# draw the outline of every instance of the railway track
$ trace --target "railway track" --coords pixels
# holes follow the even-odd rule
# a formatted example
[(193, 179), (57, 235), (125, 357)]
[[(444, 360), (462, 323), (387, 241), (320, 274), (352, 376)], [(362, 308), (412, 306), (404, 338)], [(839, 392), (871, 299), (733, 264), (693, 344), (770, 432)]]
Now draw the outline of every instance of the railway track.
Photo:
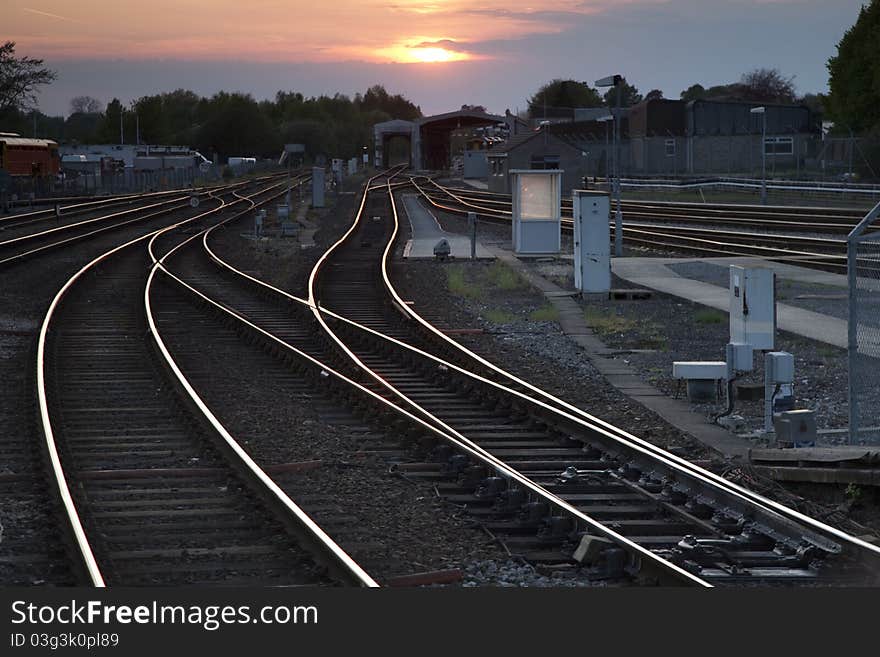
[[(799, 230), (809, 229), (814, 232), (847, 233), (865, 215), (865, 210), (853, 208), (805, 207), (791, 206), (770, 206), (739, 204), (622, 200), (622, 208), (627, 216), (658, 222), (701, 223), (752, 228), (769, 228)], [(452, 198), (467, 204), (474, 204), (490, 210), (500, 210), (510, 214), (512, 204), (510, 195), (467, 188), (457, 188), (440, 185), (436, 181), (425, 178), (425, 184), (440, 197)], [(572, 200), (565, 197), (562, 201), (562, 216), (572, 218)]]
[[(448, 501), (463, 504), (513, 551), (535, 561), (571, 564), (571, 554), (585, 536), (597, 537), (589, 576), (624, 581), (648, 580), (695, 584), (848, 584), (872, 582), (877, 577), (875, 548), (737, 487), (576, 410), (470, 356), (464, 366), (431, 354), (436, 351), (456, 352), (435, 335), (428, 338), (401, 319), (402, 300), (394, 301), (384, 261), (391, 249), (394, 207), (374, 180), (350, 232), (318, 264), (311, 279), (312, 303), (268, 286), (229, 266), (206, 247), (199, 270), (185, 265), (178, 273), (202, 287), (202, 299), (280, 356), (307, 362), (318, 382), (325, 376), (347, 402), (375, 414), (401, 438), (375, 447), (374, 452), (393, 460), (399, 469), (432, 482)], [(238, 297), (230, 296), (230, 286), (213, 284), (206, 256), (239, 282)], [(312, 311), (334, 341), (321, 343), (301, 317)], [(422, 351), (400, 338), (429, 347)], [(339, 303), (341, 315), (328, 311)], [(253, 294), (255, 285), (265, 297)]]
[[(350, 232), (316, 265), (310, 285), (312, 302), (289, 295), (231, 267), (209, 249), (206, 235), (201, 255), (193, 254), (187, 265), (177, 261), (173, 277), (280, 358), (292, 358), (349, 404), (369, 414), (401, 438), (374, 446), (373, 451), (395, 462), (395, 467), (433, 483), (446, 499), (465, 506), (512, 551), (536, 561), (571, 565), (573, 550), (589, 535), (589, 577), (699, 584), (863, 584), (877, 579), (877, 549), (727, 482), (543, 393), (422, 329), (419, 320), (402, 321), (401, 312), (408, 305), (395, 296), (387, 271), (387, 259), (393, 242), (395, 210), (387, 189), (373, 181)], [(237, 285), (217, 284), (208, 260), (222, 268)], [(310, 329), (302, 314), (312, 312), (333, 342)], [(448, 353), (449, 361), (432, 354)]]
[[(574, 510), (550, 522), (553, 532), (529, 536), (521, 520), (532, 490), (521, 488), (521, 482), (491, 475), (484, 469), (460, 488), (446, 489), (454, 500), (474, 506), (496, 522), (489, 527), (508, 535), (513, 546), (541, 550), (539, 558), (568, 559), (582, 536), (594, 533), (631, 555), (649, 562), (646, 551), (708, 583), (854, 584), (876, 581), (880, 554), (876, 548), (744, 490), (580, 412), (481, 361), (462, 348), (454, 348), (413, 316), (412, 308), (397, 296), (389, 277), (388, 260), (397, 230), (396, 208), (391, 190), (370, 192), (352, 230), (317, 266), (311, 279), (311, 306), (339, 346), (364, 373), (368, 373), (395, 401), (446, 434), (474, 446), (497, 463), (503, 463)], [(443, 470), (448, 452), (426, 443), (424, 462), (409, 466), (431, 478)], [(439, 351), (448, 353), (448, 360), (431, 355)], [(420, 354), (402, 343), (423, 348)]]
[[(72, 325), (41, 344), (41, 353), (70, 360), (44, 364), (53, 379), (41, 383), (62, 406), (49, 413), (49, 401), (40, 400), (51, 460), (70, 466), (67, 506), (83, 506), (83, 519), (73, 533), (91, 547), (85, 530), (100, 529), (92, 556), (101, 581), (134, 583), (228, 581), (230, 568), (244, 581), (279, 582), (279, 570), (308, 584), (333, 582), (293, 537), (290, 526), (255, 488), (275, 485), (254, 462), (248, 473), (229, 465), (228, 455), (243, 452), (188, 382), (165, 343), (198, 319), (188, 309), (194, 299), (351, 409), (385, 429), (385, 440), (369, 448), (411, 476), (430, 482), (446, 500), (461, 505), (514, 554), (560, 567), (575, 565), (571, 556), (579, 544), (584, 550), (585, 577), (624, 583), (836, 585), (876, 583), (880, 570), (876, 548), (729, 483), (560, 401), (468, 352), (421, 318), (393, 287), (390, 257), (398, 231), (393, 177), (370, 180), (351, 230), (319, 260), (309, 280), (310, 300), (295, 298), (228, 265), (208, 245), (213, 227), (201, 233), (162, 232), (150, 240), (150, 257), (141, 249), (146, 237), (111, 252), (82, 269), (52, 305), (57, 317), (69, 315)], [(221, 523), (229, 509), (276, 537), (271, 546)], [(201, 535), (189, 536), (186, 521), (162, 520), (168, 507), (184, 518), (202, 518)], [(77, 433), (77, 418), (100, 415), (115, 425)], [(282, 556), (310, 567), (292, 574)], [(187, 403), (168, 406), (180, 388)], [(159, 523), (166, 532), (141, 532)], [(94, 276), (93, 290), (78, 284)], [(154, 430), (146, 438), (129, 430)], [(172, 371), (173, 387), (160, 373)], [(129, 339), (148, 330), (150, 339)]]
[[(41, 320), (51, 299), (68, 278), (84, 263), (115, 246), (196, 213), (188, 204), (184, 210), (175, 210), (170, 203), (163, 212), (151, 211), (151, 217), (131, 222), (123, 221), (116, 227), (74, 240), (57, 249), (25, 247), (19, 248), (20, 256), (9, 260), (3, 270), (3, 302), (0, 306), (0, 375), (6, 384), (0, 402), (0, 522), (3, 534), (0, 544), (0, 580), (8, 584), (73, 584), (76, 580), (70, 568), (71, 563), (58, 529), (60, 523), (52, 512), (52, 494), (44, 475), (34, 404), (36, 395), (32, 364), (35, 358), (35, 345)], [(16, 252), (8, 250), (4, 253), (7, 257)], [(223, 188), (216, 192), (222, 197)]]
[[(237, 445), (196, 398), (168, 355), (155, 329), (153, 309), (143, 296), (152, 262), (144, 247), (149, 234), (107, 252), (81, 269), (56, 296), (41, 330), (37, 366), (41, 423), (50, 459), (82, 567), (93, 584), (269, 583), (274, 584), (374, 584), (354, 565), (327, 558), (327, 544), (316, 554), (315, 528), (307, 527), (296, 506), (236, 450)], [(235, 204), (255, 205), (245, 197), (180, 223), (153, 235), (150, 245), (157, 246), (187, 238), (179, 234), (181, 227), (235, 210)], [(175, 373), (170, 382), (163, 370)]]
[[(843, 235), (849, 232), (861, 217), (859, 211), (824, 208), (765, 208), (761, 206), (711, 205), (665, 202), (624, 202), (624, 242), (650, 249), (661, 248), (713, 256), (755, 256), (833, 271), (846, 271), (846, 241), (841, 237), (824, 237), (823, 233)], [(411, 182), (423, 197), (434, 207), (458, 215), (474, 212), (484, 219), (504, 223), (510, 223), (510, 196), (505, 199), (490, 193), (444, 187), (429, 179), (412, 178)], [(572, 232), (571, 204), (563, 202), (562, 229), (567, 232)]]

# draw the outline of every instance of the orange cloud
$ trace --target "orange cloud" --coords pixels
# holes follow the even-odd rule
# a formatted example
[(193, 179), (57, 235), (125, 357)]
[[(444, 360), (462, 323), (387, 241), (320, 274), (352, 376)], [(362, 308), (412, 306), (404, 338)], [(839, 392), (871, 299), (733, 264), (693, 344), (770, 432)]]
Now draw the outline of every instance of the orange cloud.
[[(21, 53), (44, 58), (158, 58), (231, 59), (255, 61), (337, 61), (350, 58), (372, 61), (429, 62), (458, 61), (479, 58), (468, 46), (483, 41), (562, 31), (573, 16), (591, 14), (624, 2), (664, 2), (660, 0), (512, 0), (501, 2), (475, 2), (471, 0), (337, 0), (321, 3), (275, 0), (152, 0), (140, 3), (105, 0), (74, 4), (67, 0), (4, 0), (4, 37), (17, 41)], [(445, 41), (446, 45), (417, 45)]]

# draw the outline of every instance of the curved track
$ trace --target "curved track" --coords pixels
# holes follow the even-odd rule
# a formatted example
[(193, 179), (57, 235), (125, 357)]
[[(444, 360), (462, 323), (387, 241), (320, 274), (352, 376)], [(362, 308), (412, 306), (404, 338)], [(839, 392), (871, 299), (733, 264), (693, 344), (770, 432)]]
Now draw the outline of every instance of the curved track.
[[(82, 567), (92, 584), (270, 583), (275, 584), (375, 584), (352, 563), (341, 569), (313, 550), (313, 528), (307, 528), (292, 502), (273, 488), (270, 481), (249, 463), (237, 445), (191, 392), (156, 331), (154, 309), (144, 291), (156, 271), (144, 246), (167, 248), (189, 238), (180, 229), (234, 209), (234, 205), (255, 203), (241, 196), (172, 227), (134, 240), (108, 252), (83, 267), (58, 294), (44, 320), (38, 346), (38, 398), (47, 451)], [(166, 368), (174, 374), (170, 380), (163, 372)]]
[[(822, 234), (845, 235), (856, 225), (863, 215), (862, 211), (831, 208), (750, 206), (746, 205), (624, 201), (622, 205), (624, 214), (623, 234), (625, 243), (652, 249), (660, 248), (716, 256), (755, 256), (834, 271), (844, 271), (846, 267), (846, 241), (841, 237), (826, 237)], [(411, 182), (427, 201), (437, 209), (459, 215), (474, 212), (483, 219), (504, 223), (510, 223), (511, 203), (509, 195), (441, 186), (432, 179), (414, 177)], [(572, 232), (571, 201), (563, 201), (562, 230)]]
[[(644, 559), (644, 549), (708, 582), (768, 582), (837, 584), (874, 581), (879, 573), (880, 550), (740, 488), (579, 411), (492, 366), (462, 348), (453, 346), (400, 299), (389, 280), (388, 259), (397, 230), (396, 208), (389, 188), (383, 193), (376, 189), (369, 194), (352, 229), (314, 270), (310, 289), (314, 308), (331, 309), (362, 327), (322, 314), (326, 326), (357, 367), (373, 376), (399, 401), (445, 432), (473, 444), (494, 458), (508, 464), (582, 513), (555, 537), (563, 555), (582, 534), (594, 532)], [(478, 482), (476, 495), (485, 499), (488, 488), (492, 502), (515, 499), (518, 511), (528, 495), (517, 482), (497, 482), (490, 476)], [(391, 341), (391, 337), (404, 339), (412, 345), (425, 347), (421, 355)], [(608, 529), (619, 528), (606, 533), (584, 521), (584, 516)], [(446, 362), (430, 355), (439, 349), (450, 355)], [(414, 321), (401, 321), (401, 312)]]

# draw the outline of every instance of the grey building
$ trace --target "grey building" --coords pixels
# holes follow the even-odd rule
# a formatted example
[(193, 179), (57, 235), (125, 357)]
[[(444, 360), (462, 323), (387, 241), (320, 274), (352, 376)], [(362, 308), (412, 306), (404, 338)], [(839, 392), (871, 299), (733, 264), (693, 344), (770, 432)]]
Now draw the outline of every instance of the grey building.
[[(801, 105), (786, 105), (755, 102), (738, 102), (699, 100), (688, 103), (685, 111), (686, 127), (686, 172), (694, 174), (752, 173), (761, 168), (762, 146), (761, 139), (763, 122), (766, 118), (766, 135), (763, 146), (768, 170), (783, 169), (799, 169), (807, 158), (814, 157), (821, 139), (818, 117), (812, 115), (808, 107)], [(765, 116), (750, 111), (758, 107), (765, 107)]]
[[(563, 171), (562, 189), (564, 195), (568, 195), (570, 190), (583, 188), (583, 177), (606, 176), (609, 170), (613, 146), (613, 121), (595, 121), (569, 122), (545, 125), (539, 130), (520, 134), (501, 144), (496, 145), (487, 152), (488, 166), (488, 187), (490, 191), (510, 193), (509, 171), (519, 169), (559, 169)], [(629, 169), (630, 154), (626, 145), (628, 130), (627, 120), (624, 116), (621, 125), (622, 136), (621, 151), (622, 171)]]

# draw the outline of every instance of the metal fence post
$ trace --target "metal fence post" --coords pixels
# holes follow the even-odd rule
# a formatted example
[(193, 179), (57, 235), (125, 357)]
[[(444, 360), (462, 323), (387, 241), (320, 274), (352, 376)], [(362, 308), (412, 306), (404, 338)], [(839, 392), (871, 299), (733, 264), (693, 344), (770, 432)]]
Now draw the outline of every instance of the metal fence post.
[[(877, 395), (880, 390), (880, 314), (880, 271), (876, 268), (880, 261), (880, 233), (866, 235), (867, 230), (880, 216), (880, 203), (878, 203), (847, 236), (848, 324), (847, 354), (848, 368), (848, 400), (849, 443), (853, 444), (861, 440), (860, 435), (863, 408), (872, 409), (872, 425), (880, 424), (880, 404)], [(859, 290), (859, 261), (865, 261), (864, 278), (868, 279), (863, 286), (868, 297), (867, 302), (875, 314), (862, 313), (860, 306), (862, 299)], [(878, 361), (866, 364), (862, 362), (866, 357)], [(868, 243), (872, 243), (871, 250), (859, 248)], [(862, 401), (866, 399), (869, 403), (863, 407)]]

